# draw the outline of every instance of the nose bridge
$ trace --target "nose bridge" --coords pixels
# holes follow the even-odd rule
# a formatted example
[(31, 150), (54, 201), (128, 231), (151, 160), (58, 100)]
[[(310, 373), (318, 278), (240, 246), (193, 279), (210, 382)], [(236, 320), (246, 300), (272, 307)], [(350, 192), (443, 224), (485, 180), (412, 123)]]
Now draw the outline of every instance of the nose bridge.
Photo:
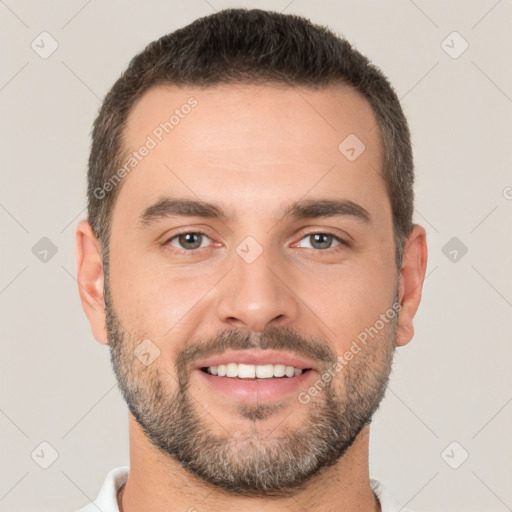
[(283, 325), (289, 323), (297, 317), (299, 305), (291, 290), (284, 283), (284, 277), (279, 277), (280, 273), (276, 258), (270, 250), (264, 249), (255, 240), (245, 239), (236, 249), (236, 254), (233, 254), (233, 269), (223, 282), (219, 292), (219, 297), (217, 305), (217, 313), (220, 320), (233, 325), (242, 326), (253, 331), (262, 332), (270, 322), (278, 320)]

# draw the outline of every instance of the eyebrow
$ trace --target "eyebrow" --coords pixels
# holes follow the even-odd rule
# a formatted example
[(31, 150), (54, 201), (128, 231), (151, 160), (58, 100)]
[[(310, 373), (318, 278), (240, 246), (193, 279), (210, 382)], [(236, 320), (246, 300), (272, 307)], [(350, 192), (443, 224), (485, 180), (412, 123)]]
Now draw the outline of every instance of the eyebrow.
[[(144, 227), (160, 220), (175, 217), (196, 217), (226, 221), (231, 217), (219, 205), (209, 202), (180, 198), (163, 198), (145, 209), (139, 218), (139, 224)], [(365, 223), (370, 224), (372, 220), (370, 213), (362, 206), (350, 200), (340, 199), (320, 199), (318, 200), (302, 200), (291, 203), (286, 208), (282, 219), (288, 219), (299, 220), (315, 218), (346, 216), (352, 217)]]

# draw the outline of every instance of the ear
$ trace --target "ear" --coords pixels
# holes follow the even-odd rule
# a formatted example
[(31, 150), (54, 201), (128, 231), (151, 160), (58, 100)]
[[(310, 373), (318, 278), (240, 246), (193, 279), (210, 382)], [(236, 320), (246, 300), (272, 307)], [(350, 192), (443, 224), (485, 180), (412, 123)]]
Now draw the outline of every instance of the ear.
[(413, 319), (419, 306), (421, 298), (423, 283), (425, 277), (427, 262), (427, 254), (426, 233), (424, 228), (414, 224), (404, 248), (400, 278), (399, 293), (399, 301), (402, 307), (398, 316), (397, 346), (402, 346), (407, 344), (412, 338), (414, 334)]
[(91, 226), (87, 221), (81, 220), (76, 229), (75, 249), (76, 253), (77, 277), (79, 293), (83, 309), (89, 321), (93, 335), (98, 342), (107, 345), (108, 341), (105, 316), (105, 306), (103, 294), (104, 284), (104, 277), (103, 266), (101, 256), (101, 245), (94, 234)]

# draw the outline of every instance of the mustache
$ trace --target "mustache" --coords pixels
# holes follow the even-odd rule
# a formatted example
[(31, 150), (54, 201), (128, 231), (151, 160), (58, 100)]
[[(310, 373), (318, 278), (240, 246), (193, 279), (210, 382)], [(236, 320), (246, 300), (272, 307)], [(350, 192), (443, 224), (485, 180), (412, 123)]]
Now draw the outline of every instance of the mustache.
[(326, 341), (319, 338), (304, 336), (296, 330), (289, 327), (277, 327), (273, 326), (261, 333), (257, 333), (239, 329), (228, 329), (221, 331), (214, 337), (202, 342), (196, 342), (191, 339), (176, 358), (176, 365), (178, 372), (188, 369), (198, 360), (221, 354), (229, 350), (245, 350), (254, 349), (286, 351), (318, 361), (321, 366), (330, 367), (336, 364), (338, 358)]

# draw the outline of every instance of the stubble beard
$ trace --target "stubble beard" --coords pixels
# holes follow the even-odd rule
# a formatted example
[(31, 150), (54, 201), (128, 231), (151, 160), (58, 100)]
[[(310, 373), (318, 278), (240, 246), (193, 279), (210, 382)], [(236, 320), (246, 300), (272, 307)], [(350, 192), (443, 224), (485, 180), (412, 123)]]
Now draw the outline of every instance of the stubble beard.
[(291, 329), (273, 327), (258, 337), (236, 330), (224, 331), (196, 350), (189, 346), (176, 357), (175, 378), (157, 363), (145, 367), (134, 355), (134, 350), (144, 336), (130, 336), (122, 327), (115, 313), (108, 285), (105, 281), (105, 296), (107, 327), (112, 365), (122, 394), (131, 413), (151, 443), (163, 453), (181, 464), (185, 469), (205, 482), (234, 496), (262, 497), (267, 496), (291, 496), (302, 490), (313, 477), (340, 460), (365, 426), (369, 424), (383, 397), (388, 383), (396, 341), (397, 317), (393, 319), (342, 368), (327, 385), (321, 380), (322, 371), (317, 382), (323, 386), (318, 394), (306, 404), (297, 401), (291, 406), (302, 413), (303, 421), (295, 428), (280, 426), (272, 433), (264, 435), (259, 425), (291, 405), (275, 403), (239, 403), (236, 409), (240, 417), (246, 418), (248, 426), (243, 432), (233, 432), (224, 420), (216, 423), (213, 413), (207, 413), (194, 396), (190, 385), (192, 373), (190, 364), (196, 355), (215, 347), (238, 349), (259, 348), (295, 351), (298, 346), (313, 359), (321, 359), (324, 372), (334, 368), (338, 360), (325, 341), (307, 339)]

